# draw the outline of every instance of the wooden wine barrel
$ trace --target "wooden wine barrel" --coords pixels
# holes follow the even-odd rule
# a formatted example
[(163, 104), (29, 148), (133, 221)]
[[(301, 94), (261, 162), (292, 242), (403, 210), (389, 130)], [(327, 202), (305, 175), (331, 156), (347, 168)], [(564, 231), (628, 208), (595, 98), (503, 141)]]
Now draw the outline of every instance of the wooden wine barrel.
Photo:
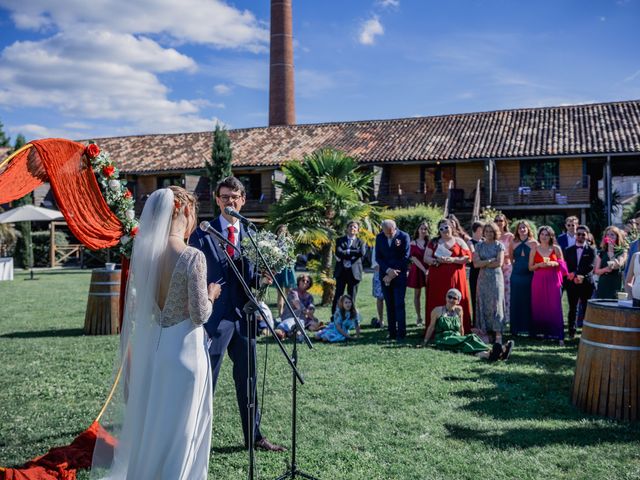
[(640, 308), (631, 308), (619, 307), (616, 300), (589, 300), (579, 346), (573, 388), (572, 403), (583, 411), (594, 414), (625, 421), (640, 421)]
[(91, 283), (89, 292), (85, 317), (84, 332), (88, 335), (111, 335), (119, 333), (119, 306), (121, 270), (94, 269), (92, 272)]

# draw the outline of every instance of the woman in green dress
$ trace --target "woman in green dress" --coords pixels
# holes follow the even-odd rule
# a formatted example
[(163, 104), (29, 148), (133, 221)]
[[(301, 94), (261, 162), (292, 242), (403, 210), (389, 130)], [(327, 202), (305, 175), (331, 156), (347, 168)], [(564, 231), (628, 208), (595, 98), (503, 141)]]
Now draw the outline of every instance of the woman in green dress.
[(462, 293), (453, 287), (446, 293), (446, 305), (436, 307), (432, 310), (430, 323), (426, 332), (424, 346), (435, 330), (434, 344), (437, 348), (442, 349), (472, 354), (491, 361), (508, 359), (514, 344), (512, 340), (503, 345), (496, 343), (492, 347), (484, 342), (474, 333), (465, 334), (462, 321), (463, 310), (460, 304)]
[(609, 226), (605, 230), (598, 254), (596, 258), (594, 273), (599, 276), (595, 297), (602, 299), (613, 299), (617, 298), (617, 292), (622, 291), (623, 281), (623, 272), (626, 262), (627, 256), (627, 252), (624, 232), (615, 226)]

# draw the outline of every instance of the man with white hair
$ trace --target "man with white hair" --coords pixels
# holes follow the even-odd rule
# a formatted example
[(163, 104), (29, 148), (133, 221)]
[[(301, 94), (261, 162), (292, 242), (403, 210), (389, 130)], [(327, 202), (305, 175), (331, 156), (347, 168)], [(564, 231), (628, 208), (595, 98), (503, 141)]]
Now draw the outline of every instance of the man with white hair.
[(396, 340), (403, 340), (406, 335), (406, 324), (405, 297), (407, 281), (407, 271), (410, 254), (410, 236), (405, 232), (398, 229), (395, 222), (389, 218), (382, 222), (382, 232), (377, 235), (375, 247), (375, 259), (379, 266), (378, 274), (382, 284), (382, 288), (387, 310), (389, 339)]

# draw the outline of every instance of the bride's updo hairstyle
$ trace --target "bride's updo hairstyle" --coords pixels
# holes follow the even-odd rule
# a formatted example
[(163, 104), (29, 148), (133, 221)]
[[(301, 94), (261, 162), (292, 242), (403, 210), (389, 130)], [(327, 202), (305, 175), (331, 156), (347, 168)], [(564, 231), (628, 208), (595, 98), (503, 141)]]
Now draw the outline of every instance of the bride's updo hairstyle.
[(174, 219), (181, 210), (188, 204), (193, 207), (197, 208), (197, 204), (196, 197), (192, 194), (188, 192), (183, 188), (178, 186), (169, 186), (168, 188), (173, 192), (174, 196), (175, 209), (173, 213)]

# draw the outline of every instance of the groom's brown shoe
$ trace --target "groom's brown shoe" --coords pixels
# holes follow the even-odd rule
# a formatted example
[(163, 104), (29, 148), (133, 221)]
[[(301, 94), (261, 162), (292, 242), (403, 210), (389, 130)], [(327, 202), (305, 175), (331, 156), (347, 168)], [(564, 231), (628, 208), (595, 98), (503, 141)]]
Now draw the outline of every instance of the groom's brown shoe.
[(282, 452), (287, 451), (285, 447), (269, 442), (265, 437), (264, 437), (259, 440), (255, 442), (255, 448), (260, 450), (278, 452)]

